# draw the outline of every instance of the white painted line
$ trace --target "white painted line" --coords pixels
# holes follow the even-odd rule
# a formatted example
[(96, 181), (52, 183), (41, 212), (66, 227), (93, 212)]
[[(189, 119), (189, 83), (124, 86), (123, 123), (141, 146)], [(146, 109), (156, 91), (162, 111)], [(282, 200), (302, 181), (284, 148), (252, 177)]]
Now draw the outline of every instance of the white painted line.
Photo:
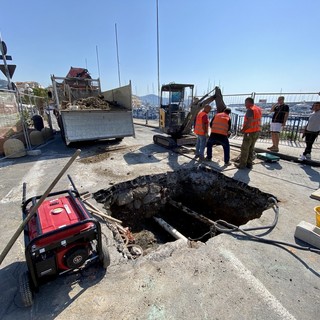
[(288, 310), (279, 302), (275, 296), (271, 294), (261, 281), (258, 280), (242, 263), (234, 254), (229, 251), (222, 248), (219, 248), (220, 253), (227, 259), (229, 260), (233, 268), (237, 271), (237, 275), (241, 278), (245, 280), (250, 286), (250, 287), (254, 289), (258, 295), (260, 295), (265, 302), (266, 306), (276, 313), (281, 319), (288, 320), (296, 320), (296, 318), (290, 314)]
[(1, 204), (20, 201), (22, 200), (22, 186), (25, 181), (27, 184), (27, 197), (28, 199), (28, 195), (33, 196), (37, 195), (39, 184), (40, 179), (44, 174), (44, 161), (39, 160), (35, 162), (35, 163), (30, 169), (27, 174), (23, 177), (16, 187), (12, 188), (0, 202)]

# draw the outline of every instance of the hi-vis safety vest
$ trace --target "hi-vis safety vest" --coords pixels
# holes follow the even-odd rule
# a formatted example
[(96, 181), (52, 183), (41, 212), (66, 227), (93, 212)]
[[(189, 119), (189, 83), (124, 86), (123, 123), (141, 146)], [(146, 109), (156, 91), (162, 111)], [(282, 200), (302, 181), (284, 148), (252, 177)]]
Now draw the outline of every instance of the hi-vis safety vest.
[[(262, 112), (260, 108), (254, 105), (251, 109), (253, 112), (254, 113), (252, 122), (251, 123), (249, 128), (244, 131), (246, 133), (250, 133), (257, 132), (261, 131), (261, 122)], [(247, 120), (248, 122), (248, 119), (245, 115), (244, 121), (244, 125), (245, 127)]]
[(196, 118), (196, 120), (194, 128), (194, 133), (198, 135), (205, 135), (206, 133), (203, 129), (203, 122), (202, 120), (203, 116), (207, 116), (207, 113), (203, 111), (199, 112)]
[(211, 129), (211, 133), (215, 133), (220, 134), (226, 136), (228, 135), (229, 123), (230, 118), (229, 115), (223, 112), (222, 113), (218, 113), (216, 114), (212, 123)]

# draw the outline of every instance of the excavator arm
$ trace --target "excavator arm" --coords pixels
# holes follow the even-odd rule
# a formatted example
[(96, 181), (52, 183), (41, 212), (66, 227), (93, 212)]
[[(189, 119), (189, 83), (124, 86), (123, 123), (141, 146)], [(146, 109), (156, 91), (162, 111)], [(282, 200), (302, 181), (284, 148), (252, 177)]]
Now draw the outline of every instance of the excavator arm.
[[(220, 87), (215, 87), (214, 89), (205, 95), (200, 99), (197, 99), (193, 101), (190, 107), (190, 111), (183, 122), (179, 131), (179, 135), (182, 135), (189, 134), (194, 123), (195, 119), (197, 115), (203, 107), (207, 104), (209, 104), (214, 101), (216, 102), (217, 113), (221, 112), (226, 108), (221, 91)], [(211, 95), (212, 92), (214, 92), (214, 95)]]

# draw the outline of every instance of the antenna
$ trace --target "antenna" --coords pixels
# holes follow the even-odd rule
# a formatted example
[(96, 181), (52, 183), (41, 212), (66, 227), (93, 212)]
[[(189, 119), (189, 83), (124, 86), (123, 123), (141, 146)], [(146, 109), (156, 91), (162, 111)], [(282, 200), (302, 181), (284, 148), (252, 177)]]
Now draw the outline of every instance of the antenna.
[(117, 60), (118, 72), (118, 76), (119, 86), (121, 86), (120, 71), (119, 55), (118, 44), (117, 26), (116, 22), (115, 25), (115, 30), (116, 44)]
[(100, 72), (99, 57), (98, 51), (98, 47), (96, 44), (96, 54), (97, 60), (98, 74), (100, 80)]

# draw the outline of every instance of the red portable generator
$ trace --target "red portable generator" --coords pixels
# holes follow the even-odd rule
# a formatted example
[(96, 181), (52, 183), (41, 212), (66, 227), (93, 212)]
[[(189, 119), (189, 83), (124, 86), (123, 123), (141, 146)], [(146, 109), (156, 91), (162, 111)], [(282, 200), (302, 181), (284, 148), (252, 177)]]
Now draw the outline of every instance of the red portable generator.
[[(48, 198), (40, 205), (37, 211), (24, 228), (25, 254), (28, 271), (21, 275), (20, 280), (20, 290), (22, 301), (25, 306), (30, 306), (32, 303), (32, 292), (38, 290), (40, 284), (58, 275), (77, 269), (85, 267), (90, 262), (96, 260), (102, 262), (104, 269), (110, 264), (109, 255), (106, 246), (105, 238), (102, 242), (100, 224), (87, 210), (80, 198), (80, 196), (69, 175), (69, 178), (73, 186), (74, 190), (66, 190), (49, 194)], [(25, 219), (31, 207), (35, 205), (42, 196), (35, 196), (25, 201), (26, 185), (24, 184), (22, 207), (22, 211), (23, 219)]]

